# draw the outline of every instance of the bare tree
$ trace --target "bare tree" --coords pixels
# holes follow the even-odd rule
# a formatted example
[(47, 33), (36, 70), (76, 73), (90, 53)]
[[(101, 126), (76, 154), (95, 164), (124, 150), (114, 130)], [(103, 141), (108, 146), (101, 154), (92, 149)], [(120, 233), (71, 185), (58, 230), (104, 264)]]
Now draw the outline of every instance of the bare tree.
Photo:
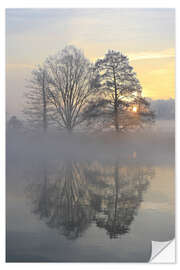
[(28, 82), (27, 88), (25, 94), (26, 101), (26, 105), (24, 109), (24, 113), (31, 127), (35, 128), (39, 128), (42, 127), (44, 132), (46, 132), (48, 125), (48, 120), (50, 120), (50, 105), (48, 101), (48, 94), (47, 96), (48, 89), (47, 72), (45, 68), (40, 66), (37, 67), (37, 68), (32, 71), (32, 75), (30, 80)]
[(114, 126), (116, 131), (123, 130), (127, 129), (127, 128), (139, 125), (146, 121), (150, 122), (153, 118), (153, 113), (149, 109), (149, 103), (141, 96), (142, 88), (139, 81), (136, 77), (136, 74), (133, 69), (130, 65), (127, 57), (117, 51), (109, 50), (103, 59), (96, 60), (95, 68), (99, 73), (101, 86), (99, 89), (99, 99), (96, 95), (96, 99), (91, 101), (88, 105), (84, 112), (84, 116), (86, 119), (93, 120), (93, 126), (94, 124), (94, 119), (100, 119), (101, 123), (109, 127)]
[(81, 51), (73, 46), (67, 46), (60, 52), (53, 56), (48, 58), (46, 62), (46, 66), (48, 70), (49, 81), (49, 88), (48, 95), (49, 101), (54, 107), (54, 119), (57, 123), (60, 128), (64, 128), (71, 132), (75, 127), (79, 125), (85, 120), (82, 116), (81, 113), (85, 105), (90, 97), (96, 90), (96, 81), (94, 78), (94, 70), (90, 62), (86, 59)]

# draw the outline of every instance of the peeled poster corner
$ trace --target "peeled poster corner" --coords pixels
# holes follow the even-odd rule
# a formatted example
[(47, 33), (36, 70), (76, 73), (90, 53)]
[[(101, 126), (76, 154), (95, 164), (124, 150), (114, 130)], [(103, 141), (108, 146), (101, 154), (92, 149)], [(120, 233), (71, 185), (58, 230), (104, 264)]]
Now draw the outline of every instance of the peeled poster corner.
[(172, 239), (174, 240), (164, 242), (152, 241), (152, 252), (151, 257), (149, 262), (152, 263), (176, 263), (175, 254), (175, 239)]

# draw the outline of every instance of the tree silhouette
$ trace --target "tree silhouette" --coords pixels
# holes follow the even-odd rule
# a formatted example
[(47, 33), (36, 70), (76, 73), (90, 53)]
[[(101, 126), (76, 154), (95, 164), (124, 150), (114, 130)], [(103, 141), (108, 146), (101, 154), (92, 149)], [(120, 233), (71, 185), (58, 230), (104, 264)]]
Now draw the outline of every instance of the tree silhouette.
[(109, 50), (106, 54), (104, 58), (97, 60), (95, 64), (95, 68), (99, 73), (99, 80), (101, 85), (99, 88), (99, 97), (92, 100), (90, 102), (87, 106), (84, 111), (84, 117), (91, 125), (95, 126), (95, 120), (98, 120), (98, 124), (102, 127), (114, 127), (117, 132), (126, 130), (130, 128), (138, 127), (143, 125), (143, 123), (148, 123), (152, 122), (154, 118), (154, 114), (149, 108), (150, 104), (146, 99), (141, 96), (142, 88), (137, 78), (135, 73), (129, 63), (128, 58), (121, 53), (117, 51)]
[(18, 130), (23, 128), (23, 124), (17, 117), (13, 115), (9, 120), (7, 123), (7, 128), (9, 129), (13, 129)]
[(25, 94), (24, 95), (26, 100), (26, 104), (23, 111), (29, 126), (29, 127), (37, 129), (42, 128), (45, 133), (48, 127), (48, 126), (52, 120), (52, 114), (51, 116), (52, 111), (51, 106), (48, 99), (48, 75), (47, 71), (43, 65), (43, 67), (39, 66), (37, 68), (32, 71), (31, 78), (28, 82), (28, 83)]
[(54, 108), (54, 121), (56, 121), (60, 129), (66, 129), (70, 132), (77, 126), (79, 126), (84, 120), (81, 114), (84, 107), (91, 95), (95, 93), (97, 84), (92, 66), (88, 60), (84, 56), (81, 50), (78, 49), (73, 46), (66, 46), (62, 51), (51, 57), (46, 60), (46, 67), (48, 71), (49, 77), (49, 93), (48, 97), (50, 102)]

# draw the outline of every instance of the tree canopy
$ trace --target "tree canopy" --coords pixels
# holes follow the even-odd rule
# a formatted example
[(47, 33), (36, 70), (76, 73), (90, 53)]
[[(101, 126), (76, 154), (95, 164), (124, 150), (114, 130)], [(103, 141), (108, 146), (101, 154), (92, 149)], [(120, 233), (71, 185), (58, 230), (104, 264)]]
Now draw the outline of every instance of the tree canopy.
[(44, 66), (39, 66), (33, 70), (31, 74), (31, 78), (28, 81), (26, 90), (25, 94), (26, 102), (24, 109), (24, 113), (27, 121), (30, 127), (33, 128), (42, 128), (45, 132), (47, 129), (49, 124), (52, 119), (50, 107), (51, 107), (51, 105), (48, 98), (48, 76), (47, 71)]
[(95, 70), (99, 73), (99, 77), (100, 85), (98, 93), (98, 99), (97, 97), (89, 103), (84, 112), (84, 116), (91, 124), (95, 124), (95, 120), (99, 119), (99, 125), (111, 128), (113, 125), (116, 131), (122, 130), (126, 130), (130, 128), (139, 126), (143, 123), (152, 121), (154, 116), (152, 111), (150, 111), (149, 107), (149, 103), (146, 99), (142, 97), (142, 88), (139, 81), (136, 76), (136, 74), (133, 69), (129, 63), (128, 57), (117, 51), (109, 50), (106, 54), (103, 59), (98, 59), (95, 64)]
[(50, 122), (55, 123), (59, 129), (65, 129), (71, 132), (75, 128), (85, 128), (85, 126), (90, 126), (94, 129), (99, 128), (106, 128), (110, 129), (114, 128), (117, 131), (125, 131), (139, 127), (143, 127), (144, 123), (152, 123), (154, 119), (154, 114), (150, 109), (150, 104), (146, 99), (142, 97), (142, 87), (132, 67), (129, 63), (128, 57), (117, 51), (109, 50), (102, 59), (99, 59), (93, 64), (85, 57), (82, 51), (73, 46), (66, 46), (64, 49), (53, 56), (47, 58), (43, 66), (38, 68), (32, 72), (32, 77), (26, 95), (27, 101), (25, 113), (31, 123), (37, 127), (41, 125), (45, 132)]
[(84, 120), (81, 114), (84, 106), (88, 101), (89, 97), (96, 91), (96, 87), (94, 73), (95, 73), (92, 64), (85, 57), (81, 50), (78, 49), (73, 46), (66, 46), (62, 51), (51, 57), (46, 60), (46, 68), (48, 72), (49, 78), (49, 86), (48, 97), (50, 102), (54, 107), (55, 111), (54, 118), (60, 128), (64, 128), (70, 131), (75, 127), (81, 124)]

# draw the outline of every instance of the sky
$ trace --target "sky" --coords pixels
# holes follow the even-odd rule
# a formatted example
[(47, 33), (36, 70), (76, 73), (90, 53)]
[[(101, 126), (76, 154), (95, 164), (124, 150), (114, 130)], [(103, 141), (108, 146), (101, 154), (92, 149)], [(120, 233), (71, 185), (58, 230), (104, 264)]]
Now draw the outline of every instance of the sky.
[(113, 9), (6, 9), (6, 16), (6, 109), (9, 114), (21, 114), (24, 102), (23, 94), (32, 70), (37, 65), (43, 63), (47, 57), (56, 53), (67, 45), (73, 45), (82, 49), (86, 57), (93, 62), (98, 58), (102, 58), (108, 49), (117, 50), (128, 56), (131, 63), (143, 88), (143, 96), (155, 99), (165, 99), (174, 98), (175, 94), (175, 9), (121, 9), (115, 8)]

